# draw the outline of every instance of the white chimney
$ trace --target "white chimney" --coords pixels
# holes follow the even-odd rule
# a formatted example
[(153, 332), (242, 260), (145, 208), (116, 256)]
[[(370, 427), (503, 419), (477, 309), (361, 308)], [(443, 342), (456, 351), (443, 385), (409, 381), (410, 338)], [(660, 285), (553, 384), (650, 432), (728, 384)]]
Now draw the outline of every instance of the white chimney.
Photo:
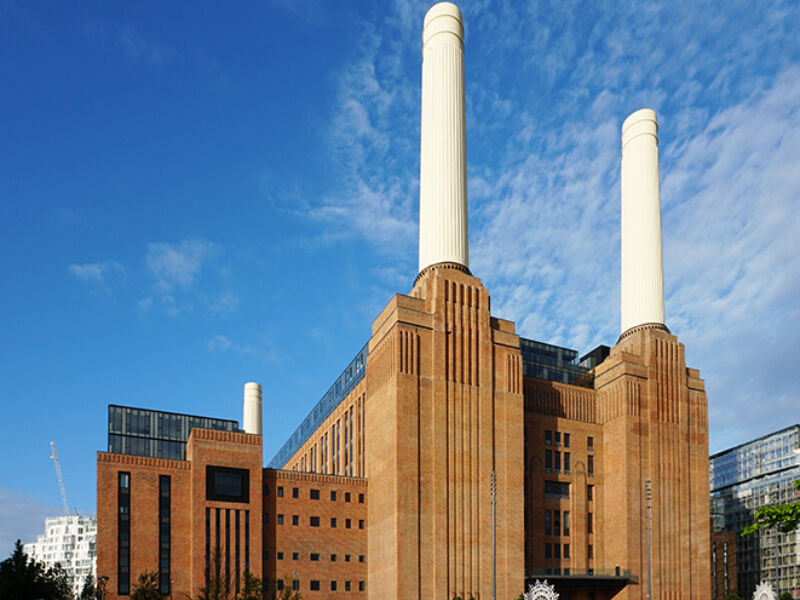
[(650, 109), (641, 109), (630, 115), (622, 125), (621, 198), (621, 333), (642, 324), (665, 324), (664, 306), (662, 246), (657, 129), (656, 113)]
[(262, 435), (262, 388), (260, 384), (253, 382), (249, 382), (244, 385), (243, 428), (245, 432), (251, 434)]
[(420, 221), (419, 272), (432, 264), (447, 262), (469, 267), (468, 246), (466, 172), (465, 111), (463, 44), (464, 32), (461, 13), (457, 5), (442, 1), (431, 8), (424, 19), (423, 42), (420, 177)]

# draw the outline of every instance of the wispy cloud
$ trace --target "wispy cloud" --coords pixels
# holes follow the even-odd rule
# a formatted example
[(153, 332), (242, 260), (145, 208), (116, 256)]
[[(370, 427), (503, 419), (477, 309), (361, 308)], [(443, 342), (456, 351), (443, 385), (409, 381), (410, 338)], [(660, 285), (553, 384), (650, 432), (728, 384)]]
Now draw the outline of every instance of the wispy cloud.
[(126, 58), (137, 61), (144, 61), (156, 66), (161, 66), (169, 57), (173, 55), (173, 50), (164, 44), (158, 43), (146, 37), (134, 27), (130, 25), (123, 25), (119, 30), (118, 39), (124, 51)]
[(67, 270), (74, 277), (96, 291), (109, 292), (111, 281), (124, 275), (125, 271), (122, 265), (118, 262), (114, 260), (106, 260), (100, 262), (68, 265)]
[(63, 507), (39, 501), (18, 490), (0, 487), (0, 551), (0, 555), (4, 558), (10, 555), (16, 540), (20, 539), (23, 544), (35, 541), (37, 536), (44, 533), (45, 518), (63, 514)]
[(266, 340), (261, 340), (258, 345), (240, 344), (231, 340), (228, 336), (218, 334), (207, 341), (205, 345), (208, 350), (214, 352), (229, 352), (241, 356), (255, 359), (271, 365), (277, 364), (284, 358), (284, 354), (277, 349), (274, 344)]

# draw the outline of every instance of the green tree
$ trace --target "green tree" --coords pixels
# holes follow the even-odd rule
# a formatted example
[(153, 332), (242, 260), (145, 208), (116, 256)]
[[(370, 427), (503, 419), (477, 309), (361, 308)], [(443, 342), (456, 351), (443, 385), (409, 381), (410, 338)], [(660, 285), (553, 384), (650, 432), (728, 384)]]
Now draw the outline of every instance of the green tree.
[(794, 598), (791, 592), (787, 591), (783, 591), (780, 595), (778, 600), (793, 600)]
[(160, 591), (158, 572), (153, 571), (140, 574), (131, 594), (131, 600), (163, 600), (163, 596)]
[(80, 594), (77, 600), (97, 600), (98, 597), (97, 592), (97, 587), (96, 583), (92, 574), (90, 573), (86, 578)]
[(259, 578), (253, 575), (248, 571), (244, 571), (243, 580), (242, 593), (238, 600), (263, 600), (264, 596), (263, 581)]
[(728, 594), (730, 595), (726, 596), (726, 600), (742, 600), (742, 598), (737, 594)]
[[(797, 528), (800, 521), (800, 501), (790, 503), (769, 505), (758, 508), (755, 515), (755, 522), (747, 527), (742, 532), (742, 536), (751, 534), (763, 528), (776, 528), (781, 532), (787, 533), (792, 531)], [(800, 492), (800, 480), (795, 480), (792, 485)]]
[(294, 590), (294, 579), (287, 574), (281, 581), (282, 583), (282, 589), (278, 589), (277, 584), (278, 580), (275, 581), (275, 587), (271, 586), (271, 597), (275, 600), (301, 600), (302, 597), (298, 591)]
[(21, 541), (17, 540), (13, 551), (10, 557), (0, 563), (0, 598), (12, 600), (33, 598), (45, 600), (72, 600), (72, 595), (65, 572), (58, 566), (48, 569), (41, 563), (30, 558), (23, 552)]

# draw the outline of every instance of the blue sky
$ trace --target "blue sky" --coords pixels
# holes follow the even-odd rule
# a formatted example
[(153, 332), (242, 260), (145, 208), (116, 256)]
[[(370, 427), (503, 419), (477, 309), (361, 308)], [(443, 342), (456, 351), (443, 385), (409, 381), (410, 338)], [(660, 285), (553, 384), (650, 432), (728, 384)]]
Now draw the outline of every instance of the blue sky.
[[(393, 293), (410, 290), (417, 267), (420, 35), (427, 2), (270, 1), (226, 3), (53, 3), (0, 0), (0, 433), (0, 556), (17, 536), (30, 541), (43, 527), (42, 517), (62, 510), (48, 442), (57, 442), (70, 501), (81, 513), (95, 512), (95, 452), (106, 447), (106, 406), (116, 403), (241, 420), (242, 385), (251, 379), (264, 384), (266, 463), (369, 336), (371, 322)], [(619, 333), (619, 126), (629, 113), (646, 105), (659, 113), (667, 324), (686, 346), (688, 362), (707, 379), (712, 452), (799, 421), (800, 273), (800, 4), (777, 2), (465, 2), (471, 268), (491, 291), (494, 315), (515, 320), (522, 335), (587, 351), (600, 343), (613, 344)]]

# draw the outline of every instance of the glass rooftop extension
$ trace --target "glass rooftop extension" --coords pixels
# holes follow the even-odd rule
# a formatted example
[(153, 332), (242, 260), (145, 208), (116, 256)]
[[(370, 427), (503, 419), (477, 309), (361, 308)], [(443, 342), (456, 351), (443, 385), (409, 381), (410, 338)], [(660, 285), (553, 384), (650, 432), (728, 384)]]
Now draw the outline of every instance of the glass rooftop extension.
[(590, 370), (598, 362), (597, 357), (602, 354), (601, 349), (608, 347), (601, 346), (580, 359), (578, 357), (578, 351), (546, 343), (520, 337), (520, 346), (523, 363), (523, 375), (563, 383), (593, 388), (593, 379)]
[(308, 415), (270, 462), (268, 468), (281, 469), (359, 382), (364, 378), (366, 362), (368, 354), (368, 344), (365, 344)]

